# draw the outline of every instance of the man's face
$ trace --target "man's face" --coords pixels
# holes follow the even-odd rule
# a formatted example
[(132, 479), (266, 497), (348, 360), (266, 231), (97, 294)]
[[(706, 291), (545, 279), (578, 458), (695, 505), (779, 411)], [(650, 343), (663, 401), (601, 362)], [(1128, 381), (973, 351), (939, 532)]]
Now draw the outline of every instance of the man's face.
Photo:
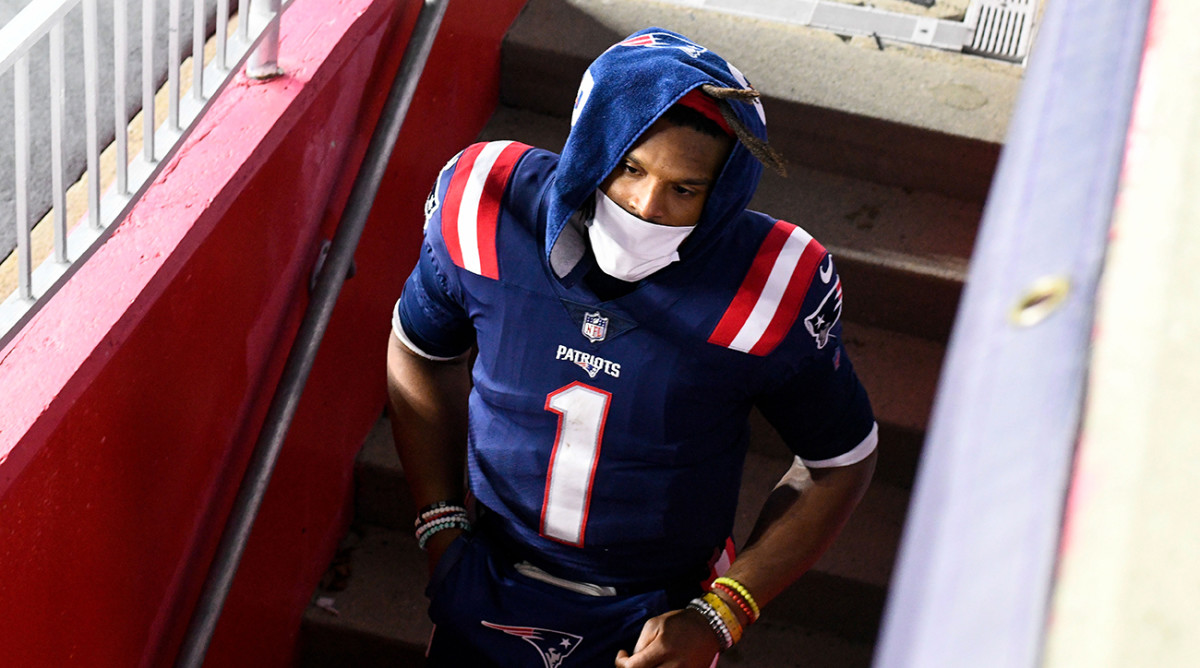
[(601, 185), (602, 192), (628, 212), (648, 222), (670, 226), (691, 226), (697, 223), (710, 190), (728, 153), (732, 140), (714, 137), (690, 128), (675, 125), (659, 119), (642, 137)]

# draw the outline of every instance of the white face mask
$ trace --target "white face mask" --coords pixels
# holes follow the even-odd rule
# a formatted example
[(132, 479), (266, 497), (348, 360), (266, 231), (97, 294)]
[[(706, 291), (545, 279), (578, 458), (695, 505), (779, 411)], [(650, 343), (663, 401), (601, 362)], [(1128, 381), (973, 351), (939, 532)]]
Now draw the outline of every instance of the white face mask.
[(679, 227), (655, 224), (645, 221), (626, 211), (601, 191), (597, 189), (595, 215), (588, 227), (590, 243), (598, 265), (606, 274), (624, 281), (637, 281), (680, 259), (677, 251), (680, 245), (695, 228), (695, 226)]

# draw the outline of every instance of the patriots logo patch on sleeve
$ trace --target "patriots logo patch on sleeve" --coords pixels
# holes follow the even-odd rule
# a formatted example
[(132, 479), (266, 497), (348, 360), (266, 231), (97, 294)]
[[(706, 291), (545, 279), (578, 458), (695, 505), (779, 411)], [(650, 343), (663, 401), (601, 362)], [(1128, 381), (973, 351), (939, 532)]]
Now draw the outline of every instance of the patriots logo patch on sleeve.
[(461, 152), (449, 160), (441, 169), (425, 202), (424, 209), (424, 227), (427, 228), (430, 221), (433, 216), (440, 208), (441, 204), (438, 194), (439, 185), (446, 173), (453, 168), (461, 155)]
[(843, 300), (840, 279), (835, 272), (832, 254), (827, 254), (819, 267), (817, 274), (822, 284), (831, 286), (815, 310), (804, 319), (804, 324), (809, 334), (813, 336), (819, 350), (827, 345), (831, 330), (840, 318)]
[(830, 331), (839, 319), (842, 311), (842, 290), (839, 278), (825, 296), (816, 310), (805, 318), (804, 323), (807, 330), (814, 338), (818, 349), (822, 349), (827, 345), (830, 335)]

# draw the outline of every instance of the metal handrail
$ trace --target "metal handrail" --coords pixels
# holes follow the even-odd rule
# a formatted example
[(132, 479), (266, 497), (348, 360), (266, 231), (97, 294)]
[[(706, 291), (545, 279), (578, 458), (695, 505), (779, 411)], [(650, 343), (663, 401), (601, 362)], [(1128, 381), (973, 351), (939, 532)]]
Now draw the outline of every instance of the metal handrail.
[(351, 191), (348, 202), (287, 361), (245, 474), (176, 664), (177, 668), (199, 668), (203, 661), (274, 469), (341, 288), (352, 266), (353, 256), (426, 62), (446, 10), (447, 0), (424, 0), (417, 22)]
[[(126, 68), (130, 52), (127, 5), (138, 0), (113, 0), (113, 35), (101, 35), (97, 0), (40, 0), (27, 6), (0, 29), (0, 75), (11, 70), (14, 75), (14, 186), (17, 269), (17, 290), (11, 295), (0, 294), (0, 342), (6, 340), (58, 286), (69, 272), (129, 209), (135, 193), (153, 177), (192, 123), (256, 41), (260, 44), (251, 55), (268, 54), (271, 70), (277, 72), (273, 54), (277, 53), (280, 0), (241, 0), (242, 27), (233, 40), (227, 40), (230, 0), (192, 0), (193, 27), (192, 31), (193, 79), (190, 95), (180, 95), (180, 70), (183, 51), (179, 33), (182, 0), (169, 0), (167, 81), (168, 96), (167, 122), (156, 131), (155, 96), (159, 88), (155, 76), (156, 8), (157, 0), (142, 0), (141, 62), (142, 76), (143, 151), (130, 160)], [(83, 51), (86, 171), (88, 183), (86, 224), (68, 232), (64, 137), (66, 120), (64, 22), (81, 5), (83, 17)], [(31, 250), (32, 217), (41, 217), (37, 205), (31, 206), (30, 185), (37, 176), (32, 173), (31, 51), (49, 37), (51, 189), (48, 207), (53, 216), (54, 253), (37, 268)], [(114, 187), (105, 195), (100, 188), (99, 58), (102, 37), (112, 39), (114, 55), (113, 138), (116, 166)], [(202, 56), (209, 33), (206, 13), (215, 1), (217, 57), (206, 69)]]

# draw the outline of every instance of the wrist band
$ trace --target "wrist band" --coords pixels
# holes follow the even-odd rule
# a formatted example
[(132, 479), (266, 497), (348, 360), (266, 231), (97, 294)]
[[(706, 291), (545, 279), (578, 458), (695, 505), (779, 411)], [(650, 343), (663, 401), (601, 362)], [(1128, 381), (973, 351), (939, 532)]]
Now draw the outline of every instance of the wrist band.
[(438, 521), (458, 517), (467, 517), (467, 512), (463, 509), (454, 510), (449, 508), (448, 510), (432, 513), (428, 513), (417, 518), (414, 522), (414, 530), (424, 525)]
[(724, 600), (714, 593), (708, 592), (701, 598), (704, 602), (708, 603), (711, 608), (715, 610), (724, 623), (730, 634), (731, 638), (731, 645), (739, 642), (743, 634), (743, 628), (734, 612)]
[(721, 653), (732, 647), (734, 643), (730, 630), (718, 613), (708, 602), (700, 598), (696, 598), (689, 602), (687, 608), (695, 610), (701, 614), (717, 636), (719, 646)]
[(471, 526), (465, 506), (445, 501), (438, 501), (422, 508), (414, 521), (414, 528), (419, 548), (424, 549), (429, 540), (436, 534), (446, 529), (459, 529), (470, 532)]
[(435, 518), (444, 515), (468, 514), (465, 506), (447, 501), (438, 501), (423, 507), (418, 513), (414, 525), (418, 526)]
[(723, 586), (727, 592), (731, 595), (740, 606), (744, 602), (749, 609), (748, 617), (752, 623), (758, 619), (761, 613), (760, 609), (750, 592), (739, 582), (730, 577), (719, 577), (713, 581), (713, 586)]
[(735, 605), (743, 612), (748, 623), (752, 623), (756, 620), (752, 610), (743, 598), (726, 585), (714, 583), (712, 591), (723, 591)]
[(471, 531), (471, 525), (465, 516), (444, 519), (422, 525), (417, 531), (418, 548), (425, 549), (427, 543), (434, 535), (444, 530), (455, 528), (465, 531)]

